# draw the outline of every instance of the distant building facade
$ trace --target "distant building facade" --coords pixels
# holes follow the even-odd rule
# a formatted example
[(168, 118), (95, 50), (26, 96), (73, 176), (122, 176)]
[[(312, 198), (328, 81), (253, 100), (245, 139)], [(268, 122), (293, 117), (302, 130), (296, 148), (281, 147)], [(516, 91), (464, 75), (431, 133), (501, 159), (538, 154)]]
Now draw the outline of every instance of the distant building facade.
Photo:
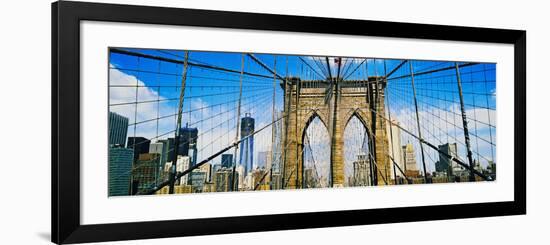
[(212, 171), (212, 165), (210, 163), (206, 163), (202, 165), (201, 165), (198, 170), (205, 173), (205, 182), (209, 182), (213, 180), (211, 179)]
[(458, 168), (458, 164), (454, 161), (453, 162), (452, 158), (456, 158), (458, 157), (457, 152), (457, 144), (455, 143), (445, 143), (447, 144), (440, 145), (438, 146), (439, 152), (439, 160), (436, 164), (436, 172), (446, 172), (448, 176), (452, 176), (457, 168)]
[(221, 157), (221, 166), (227, 168), (229, 168), (233, 166), (233, 155), (231, 154), (222, 154)]
[(353, 180), (351, 184), (350, 182), (350, 185), (355, 186), (366, 186), (370, 185), (371, 181), (371, 176), (370, 165), (367, 159), (367, 158), (366, 154), (361, 154), (357, 155), (357, 159), (358, 160), (353, 162)]
[(256, 168), (266, 168), (267, 166), (268, 156), (269, 152), (265, 151), (260, 151), (262, 152), (258, 152), (258, 157), (256, 161)]
[[(233, 174), (231, 169), (222, 168), (215, 173), (215, 188), (216, 192), (227, 192), (231, 190), (231, 186), (232, 186), (231, 182), (232, 178), (232, 174)], [(236, 176), (238, 180), (238, 173), (234, 173)], [(234, 183), (238, 185), (237, 181)]]
[(133, 150), (121, 147), (110, 147), (109, 150), (109, 156), (108, 191), (109, 196), (122, 196), (129, 195), (130, 193), (131, 174), (133, 159)]
[(402, 148), (405, 173), (406, 177), (409, 178), (416, 178), (420, 176), (420, 172), (417, 165), (416, 159), (416, 155), (414, 147), (411, 143), (407, 143), (409, 144), (403, 146)]
[(109, 112), (109, 120), (108, 124), (109, 138), (109, 146), (120, 146), (124, 147), (126, 143), (126, 140), (128, 128), (128, 118), (125, 117), (113, 112)]
[(160, 155), (155, 153), (147, 153), (143, 154), (140, 154), (138, 159), (135, 163), (132, 170), (132, 194), (136, 194), (145, 191), (149, 190), (159, 184), (159, 179), (161, 174), (158, 160), (160, 157)]
[(189, 173), (189, 184), (192, 186), (193, 192), (202, 192), (204, 185), (206, 182), (206, 172), (196, 169)]
[(167, 138), (166, 142), (168, 150), (167, 161), (171, 162), (174, 158), (174, 154), (182, 156), (190, 156), (190, 163), (193, 167), (197, 162), (197, 158), (198, 150), (197, 152), (198, 132), (198, 128), (193, 128), (185, 127), (180, 129), (180, 133), (177, 152), (174, 152), (175, 144), (175, 138)]
[(149, 139), (142, 137), (128, 137), (128, 141), (127, 148), (132, 149), (133, 149), (134, 153), (134, 162), (138, 160), (140, 154), (142, 154), (149, 153), (150, 141)]
[(162, 167), (168, 160), (168, 154), (170, 153), (169, 148), (169, 141), (167, 140), (158, 140), (157, 142), (153, 143), (151, 143), (149, 149), (149, 153), (155, 153), (160, 155), (159, 162)]
[[(398, 177), (404, 177), (402, 172), (405, 169), (404, 164), (403, 151), (401, 141), (401, 129), (397, 126), (400, 124), (396, 120), (392, 120), (391, 123), (387, 123), (387, 133), (389, 145), (389, 154), (394, 160), (398, 167), (402, 171), (396, 170), (394, 175), (392, 170), (391, 178), (393, 179), (397, 176)], [(395, 163), (391, 162), (390, 166), (393, 166)]]
[(191, 161), (190, 163), (192, 167), (193, 166), (196, 165), (197, 161), (197, 149), (198, 133), (198, 129), (196, 128), (192, 128), (186, 127), (180, 129), (180, 139), (179, 146), (180, 150), (178, 154), (180, 154), (184, 156), (189, 156)]

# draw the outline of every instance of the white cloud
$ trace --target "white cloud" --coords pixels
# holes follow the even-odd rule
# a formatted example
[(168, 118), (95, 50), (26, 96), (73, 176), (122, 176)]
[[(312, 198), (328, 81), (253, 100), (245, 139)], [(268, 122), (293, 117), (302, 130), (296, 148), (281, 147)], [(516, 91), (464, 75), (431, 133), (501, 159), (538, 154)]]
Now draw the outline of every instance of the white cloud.
[[(157, 91), (145, 86), (145, 83), (132, 75), (129, 75), (117, 69), (109, 69), (109, 82), (110, 86), (117, 85), (131, 85), (128, 87), (110, 87), (109, 94), (109, 104), (131, 103), (136, 101), (136, 93), (137, 95), (137, 101), (146, 101), (163, 100), (167, 98), (159, 95)], [(131, 125), (135, 122), (140, 122), (175, 113), (173, 108), (162, 103), (139, 103), (136, 108), (136, 104), (120, 105), (110, 106), (110, 111), (117, 113), (128, 118)], [(148, 138), (156, 137), (157, 132), (157, 123), (155, 122), (142, 123), (136, 125), (136, 136), (142, 136)], [(158, 130), (159, 134), (164, 133), (173, 129), (174, 121), (167, 118), (163, 120), (159, 120)], [(134, 136), (134, 127), (130, 125), (128, 136)], [(112, 64), (109, 67), (114, 68)], [(135, 86), (138, 86), (137, 91)]]

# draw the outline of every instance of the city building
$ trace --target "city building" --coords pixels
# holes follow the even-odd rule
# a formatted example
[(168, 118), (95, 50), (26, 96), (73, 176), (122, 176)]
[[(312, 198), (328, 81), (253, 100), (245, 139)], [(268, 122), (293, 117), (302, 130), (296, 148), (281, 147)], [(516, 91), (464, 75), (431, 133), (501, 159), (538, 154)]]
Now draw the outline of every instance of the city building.
[(169, 148), (169, 141), (167, 140), (159, 140), (155, 143), (151, 143), (149, 149), (149, 153), (155, 153), (160, 155), (160, 159), (159, 162), (162, 167), (168, 160)]
[[(183, 156), (179, 155), (177, 156), (176, 167), (176, 173), (180, 173), (183, 172), (191, 167), (191, 158), (188, 156)], [(176, 180), (176, 185), (189, 185), (191, 181), (188, 174), (182, 176), (179, 180)]]
[(361, 154), (357, 155), (357, 159), (358, 160), (353, 162), (353, 182), (349, 184), (352, 186), (366, 186), (370, 185), (371, 181), (371, 174), (370, 165), (366, 154)]
[(243, 186), (242, 190), (252, 190), (254, 184), (253, 183), (253, 177), (252, 172), (249, 172), (244, 178), (243, 185), (241, 186)]
[(446, 172), (449, 177), (453, 175), (458, 166), (458, 164), (450, 158), (458, 158), (457, 152), (457, 144), (455, 143), (445, 143), (447, 144), (440, 145), (438, 146), (439, 152), (439, 160), (436, 164), (436, 172)]
[(271, 164), (270, 168), (272, 171), (272, 173), (281, 173), (281, 167), (282, 153), (280, 152), (274, 152), (270, 160)]
[(109, 121), (108, 125), (109, 137), (109, 146), (120, 146), (124, 147), (126, 143), (126, 140), (128, 128), (128, 124), (129, 120), (125, 117), (113, 112), (109, 112)]
[(215, 183), (213, 182), (208, 182), (204, 183), (202, 192), (206, 193), (209, 192), (213, 192), (217, 191), (215, 189)]
[(136, 194), (140, 192), (148, 190), (158, 185), (159, 183), (160, 171), (158, 159), (160, 158), (160, 155), (155, 153), (147, 153), (143, 154), (140, 154), (138, 160), (134, 164), (132, 171), (132, 194)]
[(133, 150), (121, 147), (109, 147), (109, 157), (108, 188), (109, 196), (122, 196), (130, 194), (130, 185), (132, 169), (133, 155)]
[(267, 167), (267, 158), (268, 152), (266, 151), (262, 151), (258, 152), (258, 158), (256, 160), (256, 168), (263, 168)]
[(214, 176), (217, 171), (222, 168), (222, 165), (218, 164), (213, 164), (212, 166), (211, 177), (211, 181), (213, 182), (215, 181), (215, 177)]
[[(186, 127), (180, 129), (180, 135), (178, 144), (178, 148), (177, 155), (186, 156), (190, 156), (191, 166), (195, 166), (197, 159), (197, 154), (198, 128), (190, 128), (186, 126)], [(167, 138), (167, 144), (168, 154), (167, 161), (172, 162), (174, 157), (174, 152), (175, 142), (174, 138)]]
[[(387, 126), (387, 134), (389, 145), (389, 156), (391, 156), (399, 168), (404, 172), (404, 166), (403, 153), (401, 141), (401, 130), (398, 126), (400, 123), (392, 119), (391, 123), (386, 124)], [(395, 179), (395, 176), (400, 177), (404, 177), (400, 170), (396, 170), (394, 175), (392, 170), (391, 179)], [(393, 167), (394, 163), (389, 164)]]
[(250, 113), (245, 113), (245, 117), (241, 118), (241, 124), (240, 128), (241, 132), (241, 142), (239, 147), (240, 151), (240, 165), (243, 165), (245, 174), (248, 174), (253, 168), (254, 164), (253, 160), (254, 152), (254, 136), (253, 136), (255, 124), (255, 120), (250, 115)]
[(191, 166), (192, 166), (196, 165), (197, 159), (197, 147), (198, 133), (198, 129), (196, 128), (190, 128), (186, 126), (185, 128), (181, 128), (180, 131), (180, 138), (179, 147), (180, 151), (177, 153), (184, 156), (188, 156), (191, 157)]
[(128, 139), (127, 148), (135, 150), (134, 151), (134, 161), (138, 160), (140, 154), (150, 153), (149, 152), (150, 140), (147, 139), (143, 137), (128, 137)]
[[(176, 173), (182, 172), (190, 168), (190, 159), (188, 156), (184, 156), (178, 155), (178, 157), (176, 163)], [(165, 163), (164, 168), (164, 174), (165, 178), (162, 179), (167, 180), (169, 180), (168, 179), (173, 162), (171, 161), (170, 161)], [(175, 185), (188, 185), (190, 181), (189, 180), (188, 175), (183, 175), (181, 178), (176, 180)]]
[(407, 171), (418, 171), (418, 167), (416, 161), (416, 157), (414, 148), (412, 144), (410, 143), (409, 143), (401, 147), (402, 148), (404, 165), (404, 169)]
[(245, 188), (245, 180), (244, 180), (246, 175), (244, 166), (240, 165), (239, 165), (237, 166), (236, 167), (235, 172), (238, 173), (237, 178), (238, 185), (237, 185), (239, 190), (241, 190)]
[[(215, 174), (215, 191), (218, 192), (227, 192), (231, 190), (231, 186), (232, 186), (231, 182), (233, 173), (231, 169), (223, 168), (218, 170)], [(235, 174), (237, 178), (235, 179), (238, 179), (238, 173), (235, 173)], [(238, 183), (234, 183), (237, 184), (238, 186)]]
[(200, 171), (205, 173), (205, 182), (209, 182), (213, 180), (211, 180), (212, 170), (212, 165), (210, 163), (206, 163), (202, 165), (199, 168)]
[(262, 152), (258, 152), (258, 154), (256, 162), (256, 168), (259, 169), (264, 168), (262, 169), (270, 170), (272, 166), (272, 152), (270, 151), (260, 151)]
[[(168, 162), (172, 162), (174, 158), (174, 145), (175, 143), (174, 138), (169, 138), (165, 140), (167, 143), (167, 152), (166, 161)], [(180, 149), (177, 153), (177, 155), (184, 155), (180, 153), (182, 152), (181, 147), (179, 147)]]
[(404, 164), (404, 171), (407, 177), (410, 178), (416, 178), (420, 176), (420, 172), (417, 165), (416, 159), (416, 155), (415, 150), (412, 144), (410, 143), (409, 143), (403, 146), (402, 147), (403, 158)]
[(222, 154), (221, 157), (221, 167), (229, 168), (233, 166), (233, 154)]
[(206, 181), (206, 172), (202, 171), (198, 169), (196, 169), (194, 170), (188, 174), (189, 176), (189, 185), (191, 185), (193, 190), (193, 192), (202, 192), (204, 185), (204, 184)]

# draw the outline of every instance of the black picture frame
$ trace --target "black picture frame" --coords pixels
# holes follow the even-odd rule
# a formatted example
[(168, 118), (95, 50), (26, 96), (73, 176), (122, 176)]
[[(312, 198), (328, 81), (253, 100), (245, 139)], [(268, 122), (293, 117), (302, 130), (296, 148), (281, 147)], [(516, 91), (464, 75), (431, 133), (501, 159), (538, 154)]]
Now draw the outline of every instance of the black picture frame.
[[(526, 214), (526, 31), (407, 23), (295, 16), (171, 8), (62, 1), (52, 3), (52, 159), (51, 236), (54, 243), (75, 243), (217, 234), (357, 225), (465, 218)], [(196, 219), (86, 225), (80, 225), (80, 33), (80, 22), (86, 20), (99, 21), (191, 26), (296, 32), (442, 40), (514, 44), (514, 126), (514, 201), (393, 208), (303, 213)]]

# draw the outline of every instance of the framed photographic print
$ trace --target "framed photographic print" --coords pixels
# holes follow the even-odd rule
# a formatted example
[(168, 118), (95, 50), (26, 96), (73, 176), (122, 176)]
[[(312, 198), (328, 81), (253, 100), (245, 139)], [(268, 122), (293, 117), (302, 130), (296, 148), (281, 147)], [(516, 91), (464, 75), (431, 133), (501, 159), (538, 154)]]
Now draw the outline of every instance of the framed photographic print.
[(52, 242), (73, 243), (386, 223), (525, 214), (525, 79), (526, 31), (358, 20), (60, 1), (52, 4)]

